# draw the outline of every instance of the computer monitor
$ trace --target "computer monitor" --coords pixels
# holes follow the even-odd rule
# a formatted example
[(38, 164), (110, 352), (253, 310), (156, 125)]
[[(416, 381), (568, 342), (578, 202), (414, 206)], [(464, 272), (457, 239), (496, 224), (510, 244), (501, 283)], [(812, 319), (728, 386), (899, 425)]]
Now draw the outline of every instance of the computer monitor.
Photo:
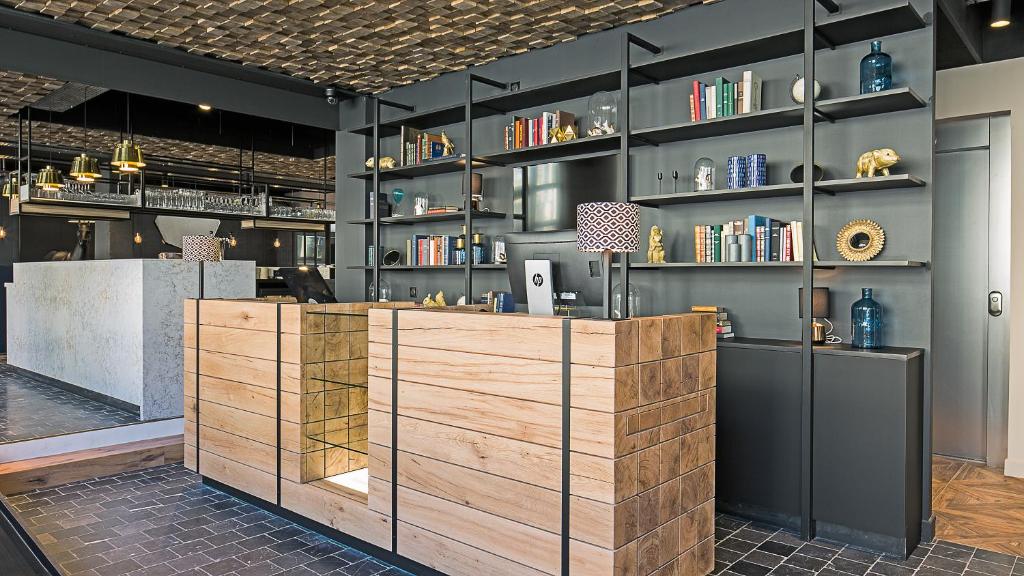
[(525, 308), (527, 301), (526, 260), (551, 260), (556, 305), (567, 305), (575, 308), (573, 315), (580, 316), (596, 315), (603, 303), (600, 254), (578, 252), (576, 230), (562, 230), (539, 232), (515, 232), (505, 234), (508, 276), (512, 294), (518, 306)]
[(295, 296), (299, 303), (333, 303), (337, 302), (332, 290), (328, 286), (317, 268), (312, 266), (302, 266), (295, 268), (280, 268), (276, 270), (275, 276), (285, 280), (291, 295)]

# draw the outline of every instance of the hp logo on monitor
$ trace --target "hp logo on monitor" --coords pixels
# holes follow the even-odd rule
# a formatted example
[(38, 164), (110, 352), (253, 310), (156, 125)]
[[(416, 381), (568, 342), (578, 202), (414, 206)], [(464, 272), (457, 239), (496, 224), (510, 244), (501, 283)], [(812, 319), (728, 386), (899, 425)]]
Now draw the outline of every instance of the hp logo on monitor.
[(544, 282), (543, 275), (538, 273), (533, 275), (532, 280), (533, 284), (538, 287), (542, 286)]

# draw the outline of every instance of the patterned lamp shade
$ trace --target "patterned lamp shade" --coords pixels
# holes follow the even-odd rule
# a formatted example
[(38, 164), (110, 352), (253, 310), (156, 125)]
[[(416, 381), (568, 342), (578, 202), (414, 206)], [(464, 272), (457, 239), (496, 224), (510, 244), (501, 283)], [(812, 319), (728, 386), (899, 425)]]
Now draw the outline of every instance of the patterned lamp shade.
[(635, 204), (618, 202), (595, 202), (579, 204), (577, 208), (577, 247), (580, 252), (601, 252), (608, 250), (621, 253), (640, 251), (639, 206)]

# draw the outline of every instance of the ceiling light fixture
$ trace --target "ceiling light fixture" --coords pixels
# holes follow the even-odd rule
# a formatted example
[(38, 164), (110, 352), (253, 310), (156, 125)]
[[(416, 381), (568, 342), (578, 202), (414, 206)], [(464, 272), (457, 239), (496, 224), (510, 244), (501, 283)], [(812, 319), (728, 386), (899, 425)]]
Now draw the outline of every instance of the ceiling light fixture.
[(995, 28), (1003, 28), (1009, 26), (1011, 22), (1011, 0), (992, 0), (992, 10), (991, 14), (990, 27)]
[(2, 197), (9, 198), (16, 193), (16, 173), (12, 172), (4, 179), (4, 183), (2, 191)]
[(139, 245), (143, 244), (143, 239), (140, 232), (135, 232), (133, 239), (134, 244)]
[(280, 248), (281, 246), (281, 242), (279, 238), (275, 238), (273, 243), (273, 247), (276, 249)]
[(5, 227), (1, 226), (0, 227), (0, 240), (3, 240), (7, 238), (7, 231)]
[(212, 110), (212, 106), (209, 104), (203, 103), (197, 104), (199, 109), (204, 112), (208, 112)]
[[(86, 98), (83, 103), (83, 121), (84, 141), (82, 154), (75, 158), (72, 163), (69, 175), (77, 181), (81, 183), (94, 183), (96, 179), (101, 177), (98, 160), (88, 155), (88, 140), (87, 113), (88, 101)], [(87, 95), (87, 86), (85, 90)]]
[(128, 138), (116, 145), (112, 155), (111, 165), (117, 168), (121, 173), (134, 173), (146, 166), (140, 146), (134, 143), (131, 122), (130, 99), (130, 94), (127, 94), (126, 114)]
[(50, 165), (46, 165), (38, 174), (36, 182), (36, 187), (42, 190), (49, 191), (55, 191), (60, 189), (63, 185), (63, 178), (60, 172)]

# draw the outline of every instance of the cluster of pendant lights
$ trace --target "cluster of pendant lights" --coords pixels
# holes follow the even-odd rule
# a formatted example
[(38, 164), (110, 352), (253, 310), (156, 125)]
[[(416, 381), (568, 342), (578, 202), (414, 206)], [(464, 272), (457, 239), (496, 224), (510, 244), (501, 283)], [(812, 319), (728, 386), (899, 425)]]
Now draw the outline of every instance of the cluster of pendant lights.
[[(133, 141), (131, 129), (130, 95), (127, 95), (127, 112), (128, 138), (123, 140), (114, 148), (110, 165), (119, 172), (127, 174), (136, 173), (146, 166), (140, 146)], [(92, 183), (101, 177), (98, 160), (88, 155), (87, 100), (83, 113), (83, 126), (85, 134), (85, 145), (82, 153), (73, 160), (69, 175), (77, 181), (83, 183)], [(53, 191), (61, 188), (63, 184), (63, 177), (59, 170), (47, 165), (38, 173), (36, 181), (36, 187), (45, 190)], [(4, 196), (8, 196), (8, 187), (13, 185), (7, 182), (4, 188)]]

